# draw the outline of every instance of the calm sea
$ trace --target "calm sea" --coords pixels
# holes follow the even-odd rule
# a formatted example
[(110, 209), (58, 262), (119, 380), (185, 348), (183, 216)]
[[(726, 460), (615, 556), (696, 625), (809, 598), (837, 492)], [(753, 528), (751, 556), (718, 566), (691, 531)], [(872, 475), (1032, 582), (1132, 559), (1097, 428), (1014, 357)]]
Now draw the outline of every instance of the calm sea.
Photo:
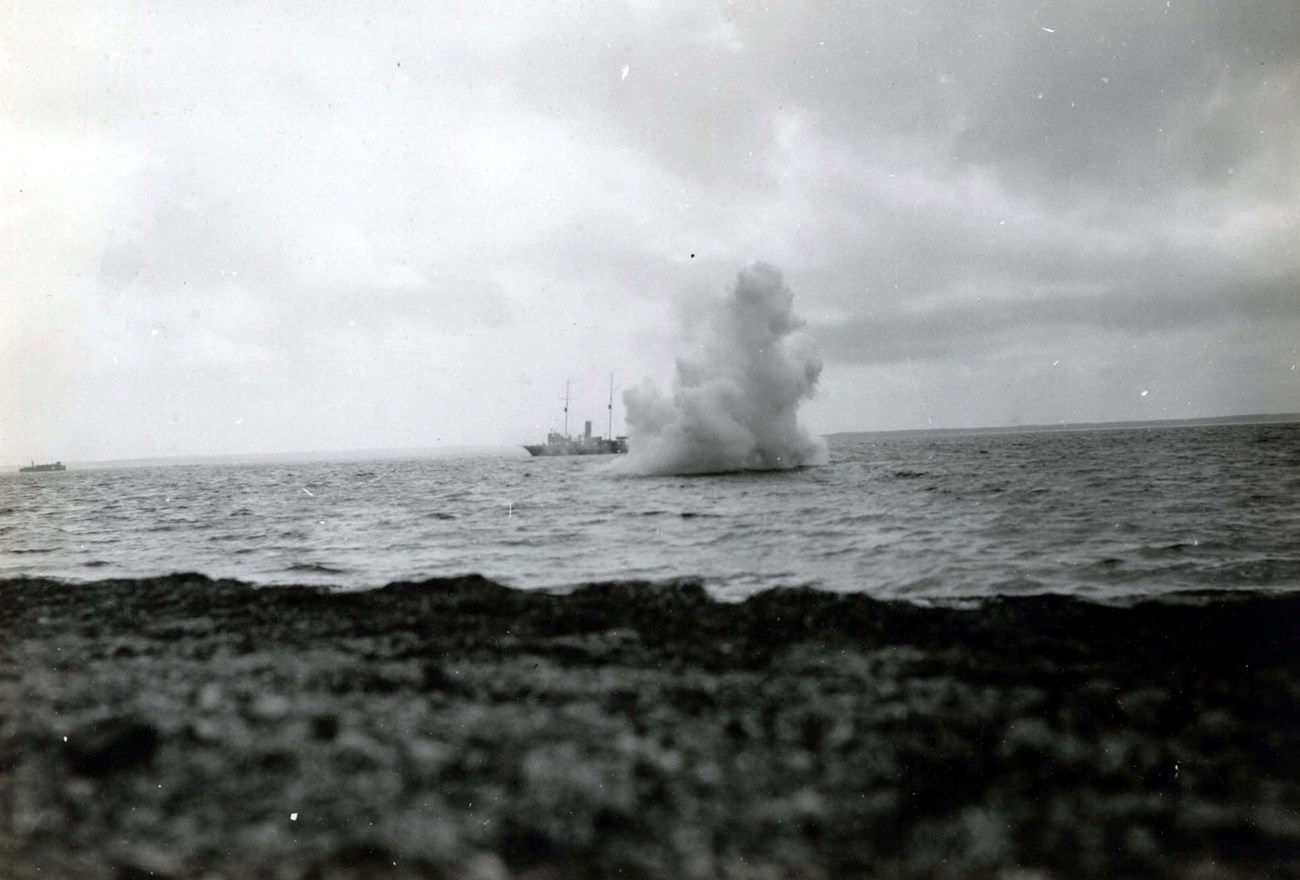
[(35, 575), (82, 580), (194, 571), (261, 584), (318, 584), (357, 589), (399, 580), (474, 572), (522, 588), (558, 588), (599, 580), (700, 578), (715, 595), (736, 598), (773, 586), (801, 585), (881, 596), (937, 600), (998, 594), (1063, 593), (1105, 599), (1191, 590), (1278, 590), (1300, 588), (1300, 423), (915, 438), (862, 437), (832, 440), (830, 465), (792, 472), (693, 477), (638, 477), (610, 474), (602, 457), (536, 459), (489, 456), (403, 460), (148, 467), (0, 475), (0, 577)]

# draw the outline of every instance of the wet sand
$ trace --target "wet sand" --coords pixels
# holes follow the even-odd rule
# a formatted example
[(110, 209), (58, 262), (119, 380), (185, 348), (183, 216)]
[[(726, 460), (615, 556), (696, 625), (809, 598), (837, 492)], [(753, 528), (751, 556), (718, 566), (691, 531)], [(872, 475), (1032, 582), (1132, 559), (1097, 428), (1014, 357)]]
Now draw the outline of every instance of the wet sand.
[(1300, 597), (1233, 596), (1115, 608), (1050, 597), (998, 600), (976, 609), (927, 608), (805, 591), (773, 591), (736, 605), (712, 602), (698, 585), (597, 584), (564, 596), (514, 591), (478, 578), (433, 581), (341, 596), (306, 588), (263, 589), (178, 574), (158, 579), (67, 585), (41, 580), (0, 581), (0, 876), (16, 878), (463, 878), (1250, 877), (1300, 876)]

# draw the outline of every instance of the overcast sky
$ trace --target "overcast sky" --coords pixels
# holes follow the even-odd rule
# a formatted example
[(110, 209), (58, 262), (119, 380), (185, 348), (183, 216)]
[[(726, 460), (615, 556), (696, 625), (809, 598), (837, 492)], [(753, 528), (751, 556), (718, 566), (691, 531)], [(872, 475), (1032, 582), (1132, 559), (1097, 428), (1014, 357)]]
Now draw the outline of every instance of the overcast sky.
[(574, 379), (573, 420), (604, 422), (610, 372), (620, 387), (669, 376), (692, 302), (722, 293), (741, 267), (760, 259), (780, 267), (825, 361), (820, 391), (802, 415), (815, 432), (1188, 417), (1300, 409), (1300, 3), (1254, 2), (728, 3), (487, 3), (17, 2), (0, 11), (0, 461), (530, 442), (559, 425), (565, 379)]

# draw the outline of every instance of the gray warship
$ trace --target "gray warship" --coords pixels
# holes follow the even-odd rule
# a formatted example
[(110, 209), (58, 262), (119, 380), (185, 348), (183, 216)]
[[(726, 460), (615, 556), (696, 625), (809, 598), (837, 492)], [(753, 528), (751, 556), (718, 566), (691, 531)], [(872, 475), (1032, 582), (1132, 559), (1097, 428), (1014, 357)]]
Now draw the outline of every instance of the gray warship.
[(526, 444), (522, 447), (535, 457), (624, 454), (628, 451), (627, 438), (623, 436), (613, 437), (612, 432), (612, 416), (613, 382), (611, 375), (608, 410), (609, 416), (609, 428), (606, 437), (592, 435), (592, 421), (586, 420), (583, 435), (571, 438), (568, 433), (568, 424), (570, 388), (567, 382), (564, 403), (564, 433), (553, 431), (548, 433), (546, 442), (541, 444)]
[(29, 466), (23, 466), (19, 468), (19, 472), (42, 472), (65, 471), (67, 466), (58, 461), (47, 464), (37, 464), (33, 461)]

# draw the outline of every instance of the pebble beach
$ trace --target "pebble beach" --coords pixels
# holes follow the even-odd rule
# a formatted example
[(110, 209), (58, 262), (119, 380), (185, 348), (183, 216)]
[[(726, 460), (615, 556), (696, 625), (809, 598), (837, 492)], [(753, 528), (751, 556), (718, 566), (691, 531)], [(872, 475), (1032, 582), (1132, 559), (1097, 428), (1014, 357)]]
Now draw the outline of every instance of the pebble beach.
[(1194, 594), (1113, 606), (1048, 595), (934, 607), (799, 589), (765, 591), (740, 602), (718, 602), (692, 581), (584, 585), (564, 595), (512, 590), (476, 576), (406, 583), (350, 594), (310, 587), (263, 589), (185, 574), (72, 584), (39, 578), (0, 582), (0, 863), (7, 878), (503, 878), (1274, 877), (1300, 875), (1300, 598), (1285, 594)]

